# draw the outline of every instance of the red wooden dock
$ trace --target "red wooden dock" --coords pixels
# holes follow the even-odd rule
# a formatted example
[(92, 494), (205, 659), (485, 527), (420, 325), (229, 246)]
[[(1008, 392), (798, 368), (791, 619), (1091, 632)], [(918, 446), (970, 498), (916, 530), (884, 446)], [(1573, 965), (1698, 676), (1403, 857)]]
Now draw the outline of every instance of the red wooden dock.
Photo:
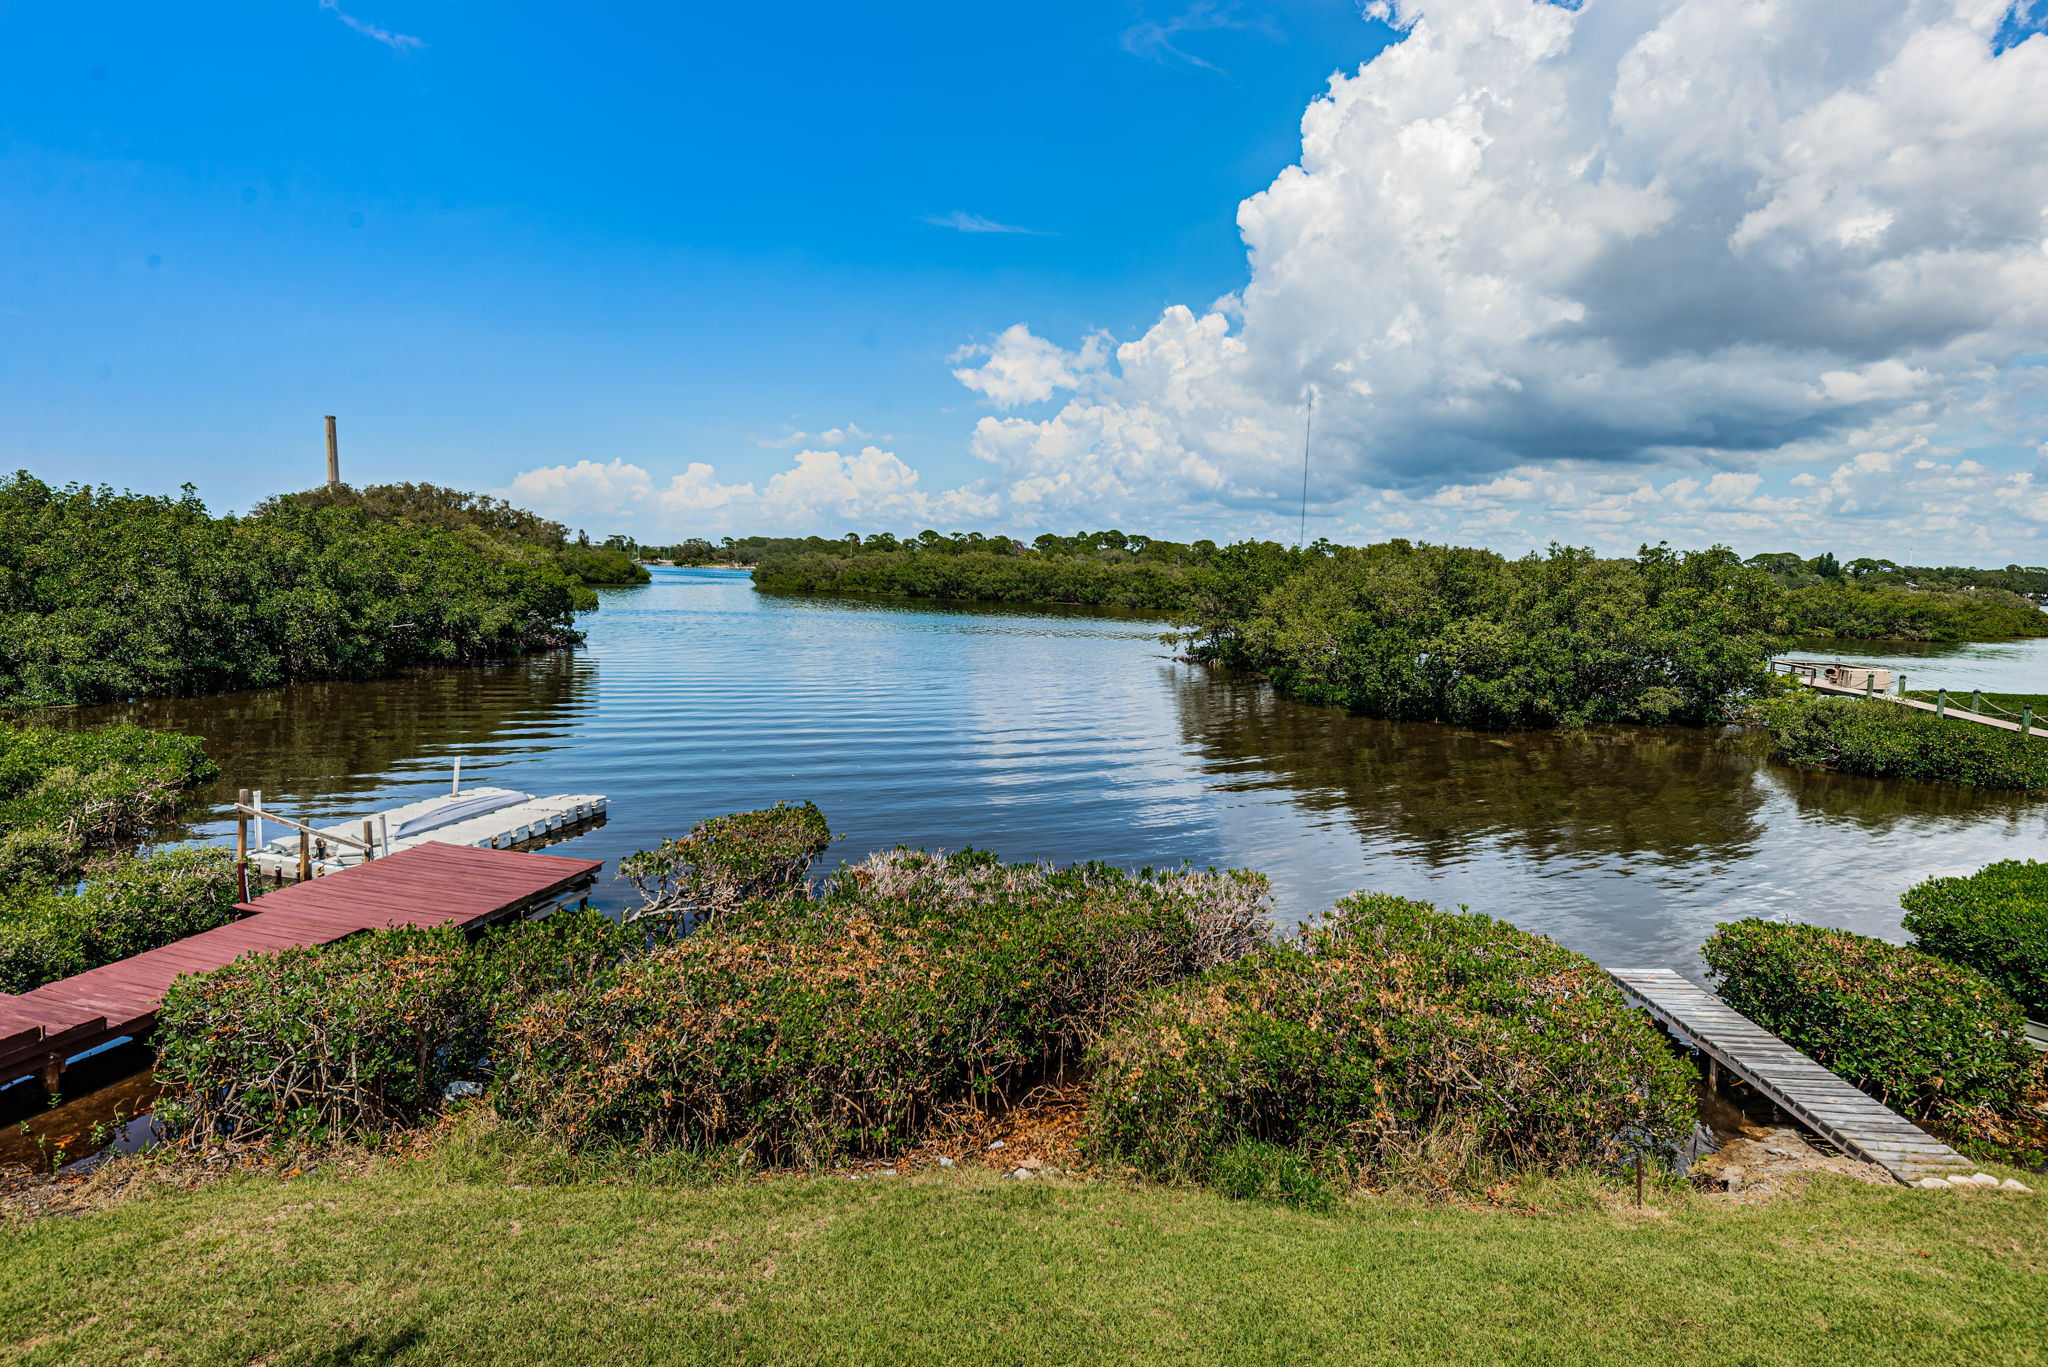
[(536, 911), (593, 881), (601, 861), (430, 842), (240, 904), (243, 919), (18, 995), (0, 994), (0, 1082), (43, 1071), (53, 1087), (65, 1060), (102, 1044), (150, 1029), (167, 988), (179, 976), (216, 969), (248, 953), (335, 942), (366, 930), (401, 926), (479, 926)]

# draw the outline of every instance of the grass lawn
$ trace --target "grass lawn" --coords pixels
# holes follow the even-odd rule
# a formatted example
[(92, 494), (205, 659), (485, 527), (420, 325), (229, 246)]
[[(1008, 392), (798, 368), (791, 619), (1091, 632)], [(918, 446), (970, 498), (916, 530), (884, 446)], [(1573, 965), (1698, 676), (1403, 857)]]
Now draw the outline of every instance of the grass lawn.
[(956, 1172), (863, 1181), (782, 1179), (738, 1185), (514, 1185), (515, 1176), (424, 1161), (343, 1177), (253, 1178), (0, 1230), (0, 1359), (31, 1364), (174, 1363), (1222, 1363), (2040, 1363), (2048, 1352), (2048, 1196), (1988, 1192), (1926, 1193), (1825, 1179), (1802, 1198), (1751, 1209), (1670, 1193), (1668, 1214), (1579, 1207), (1553, 1214), (1478, 1213), (1367, 1197), (1322, 1218), (1193, 1192)]

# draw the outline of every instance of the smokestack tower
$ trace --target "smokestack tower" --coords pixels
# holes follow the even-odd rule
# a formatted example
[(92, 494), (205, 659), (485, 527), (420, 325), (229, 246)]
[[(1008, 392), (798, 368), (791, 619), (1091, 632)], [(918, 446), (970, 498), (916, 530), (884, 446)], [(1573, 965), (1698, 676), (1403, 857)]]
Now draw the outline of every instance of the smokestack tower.
[(325, 419), (327, 482), (329, 489), (338, 486), (340, 482), (336, 419), (335, 415), (327, 415)]

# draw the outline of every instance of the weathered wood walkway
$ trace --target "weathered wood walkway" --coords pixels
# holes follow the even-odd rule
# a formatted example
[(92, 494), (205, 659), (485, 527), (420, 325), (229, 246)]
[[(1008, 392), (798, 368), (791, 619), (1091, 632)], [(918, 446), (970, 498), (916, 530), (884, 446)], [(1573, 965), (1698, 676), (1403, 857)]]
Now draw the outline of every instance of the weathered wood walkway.
[[(1972, 722), (2014, 732), (2023, 731), (2022, 724), (1950, 705), (1943, 707), (1918, 699), (1880, 692), (1874, 693), (1861, 688), (1843, 686), (1804, 676), (1798, 680), (1806, 686), (1830, 695), (1856, 698), (1932, 712), (1940, 712), (1948, 718)], [(2048, 739), (2048, 717), (2026, 731), (2031, 736)]]
[(42, 1072), (53, 1089), (66, 1060), (114, 1040), (150, 1029), (168, 986), (181, 975), (219, 968), (248, 953), (335, 942), (362, 931), (402, 925), (474, 927), (520, 916), (558, 901), (593, 881), (602, 861), (432, 843), (426, 843), (237, 905), (243, 919), (18, 995), (0, 994), (0, 1083)]
[(1714, 995), (1669, 969), (1609, 970), (1623, 991), (1688, 1043), (1704, 1051), (1725, 1070), (1749, 1082), (1804, 1125), (1852, 1157), (1877, 1164), (1903, 1184), (1976, 1172), (1974, 1163), (1731, 1008)]

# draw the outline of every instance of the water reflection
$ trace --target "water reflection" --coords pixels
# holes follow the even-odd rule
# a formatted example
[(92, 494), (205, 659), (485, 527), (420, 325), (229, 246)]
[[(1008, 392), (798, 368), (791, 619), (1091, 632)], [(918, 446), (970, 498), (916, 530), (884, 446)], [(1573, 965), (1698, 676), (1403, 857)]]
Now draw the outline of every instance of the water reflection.
[[(1278, 873), (1294, 907), (1365, 887), (1488, 911), (1614, 964), (1664, 964), (1697, 973), (1696, 947), (1718, 923), (1744, 916), (1800, 919), (1899, 939), (1899, 895), (1922, 878), (2038, 852), (2048, 831), (2048, 809), (2034, 799), (1943, 785), (1903, 784), (1791, 769), (1768, 759), (1761, 738), (1743, 731), (1612, 726), (1503, 736), (1438, 725), (1384, 722), (1290, 702), (1255, 681), (1179, 669), (1161, 672), (1174, 697), (1182, 735), (1204, 773), (1221, 789), (1285, 801), (1297, 813), (1348, 829), (1349, 841), (1289, 842), (1265, 820), (1253, 864)], [(1296, 822), (1300, 836), (1313, 839), (1315, 820)]]
[(555, 653), (477, 668), (428, 670), (400, 678), (361, 683), (316, 683), (198, 698), (158, 699), (38, 714), (34, 719), (47, 724), (90, 726), (119, 721), (205, 737), (208, 753), (222, 769), (221, 779), (198, 795), (211, 820), (225, 816), (237, 788), (261, 790), (276, 809), (320, 816), (352, 814), (358, 795), (386, 790), (394, 776), (416, 776), (422, 783), (446, 785), (454, 757), (463, 756), (466, 771), (482, 776), (504, 755), (529, 755), (569, 743), (576, 715), (587, 709), (596, 669), (590, 659), (567, 652)]
[(0, 1089), (0, 1169), (15, 1164), (41, 1174), (84, 1161), (105, 1150), (135, 1153), (162, 1138), (148, 1112), (162, 1091), (151, 1071), (154, 1057), (147, 1046), (130, 1041), (118, 1044), (75, 1062), (65, 1073), (63, 1094), (52, 1097), (37, 1078), (24, 1079)]
[[(278, 809), (339, 818), (444, 786), (456, 753), (474, 779), (541, 792), (606, 792), (610, 820), (561, 850), (613, 862), (715, 813), (806, 797), (826, 808), (847, 860), (896, 844), (993, 849), (1009, 858), (1255, 867), (1271, 875), (1282, 915), (1296, 920), (1361, 887), (1496, 912), (1609, 962), (1697, 967), (1693, 951), (1716, 922), (1743, 915), (1791, 916), (1897, 937), (1900, 892), (1923, 877), (2043, 852), (2047, 807), (2018, 797), (1798, 772), (1770, 762), (1736, 736), (1684, 729), (1615, 727), (1501, 736), (1436, 725), (1378, 722), (1283, 700), (1262, 685), (1170, 661), (1156, 621), (1126, 613), (759, 594), (733, 571), (658, 570), (653, 585), (607, 593), (584, 650), (486, 668), (62, 713), (73, 725), (118, 718), (202, 735), (226, 772), (193, 829), (205, 839), (231, 839), (223, 803), (236, 786), (262, 788)], [(2022, 671), (2044, 643), (1953, 649), (1943, 659)], [(597, 900), (622, 905), (621, 885), (605, 877)]]
[(1171, 681), (1183, 736), (1228, 788), (1286, 790), (1307, 810), (1338, 813), (1366, 840), (1438, 869), (1468, 860), (1475, 844), (1490, 844), (1545, 859), (1624, 853), (1666, 863), (1737, 859), (1749, 853), (1763, 832), (1755, 762), (1712, 732), (1660, 728), (1602, 727), (1580, 732), (1483, 733), (1446, 725), (1387, 722), (1287, 702), (1259, 683), (1186, 671)]

